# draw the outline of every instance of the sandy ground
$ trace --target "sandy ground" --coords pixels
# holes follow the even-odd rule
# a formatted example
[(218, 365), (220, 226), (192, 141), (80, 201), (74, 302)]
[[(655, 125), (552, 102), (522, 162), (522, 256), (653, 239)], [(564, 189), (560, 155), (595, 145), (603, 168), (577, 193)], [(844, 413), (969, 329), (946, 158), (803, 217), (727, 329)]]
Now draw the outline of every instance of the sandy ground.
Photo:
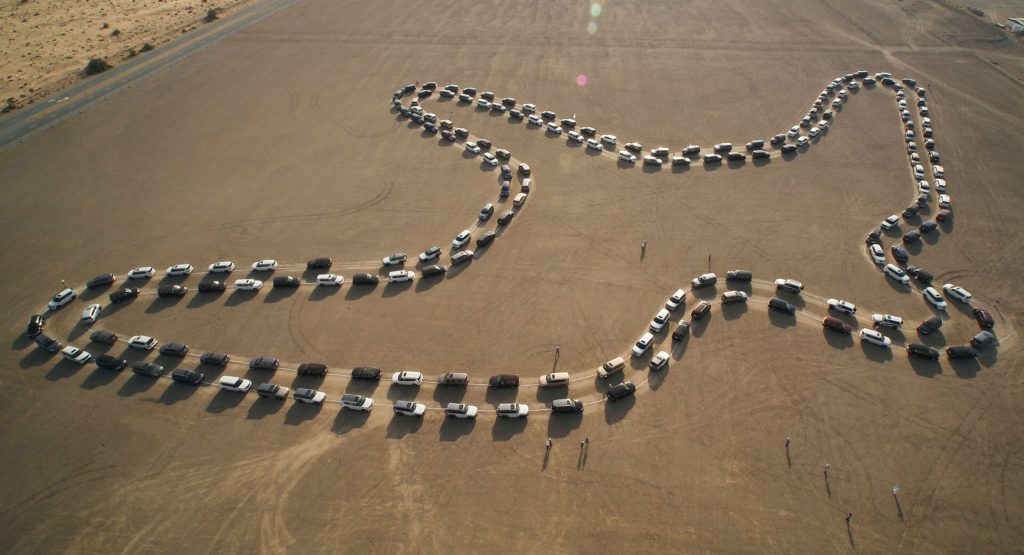
[(0, 88), (0, 107), (18, 108), (55, 93), (83, 77), (81, 72), (91, 58), (102, 58), (115, 67), (121, 61), (138, 53), (147, 43), (155, 47), (202, 25), (210, 9), (219, 9), (218, 16), (227, 16), (251, 0), (119, 0), (93, 1), (71, 0), (10, 0), (0, 5)]
[[(409, 81), (452, 81), (528, 101), (650, 148), (766, 138), (793, 125), (832, 77), (860, 69), (913, 76), (930, 85), (929, 104), (956, 208), (954, 225), (916, 251), (913, 261), (970, 290), (997, 313), (999, 331), (1020, 329), (1021, 209), (1015, 149), (1023, 145), (1019, 50), (981, 46), (988, 28), (973, 28), (963, 12), (924, 2), (879, 3), (614, 2), (592, 11), (577, 3), (423, 2), (406, 18), (401, 5), (306, 0), (0, 154), (0, 224), (16, 267), (0, 286), (10, 348), (2, 356), (0, 541), (12, 552), (419, 551), (879, 552), (1012, 552), (1023, 544), (1020, 344), (1014, 337), (973, 366), (923, 365), (836, 338), (809, 317), (787, 322), (753, 302), (745, 309), (718, 310), (674, 354), (669, 368), (624, 403), (591, 405), (580, 419), (531, 415), (527, 422), (447, 422), (434, 410), (421, 421), (399, 418), (380, 405), (370, 416), (193, 388), (59, 362), (22, 339), (24, 322), (61, 284), (138, 266), (274, 258), (293, 263), (331, 255), (346, 275), (393, 251), (413, 252), (451, 240), (497, 192), (495, 173), (417, 131), (386, 109), (391, 90)], [(482, 257), (444, 280), (324, 295), (311, 290), (162, 300), (149, 296), (105, 313), (98, 326), (243, 355), (271, 354), (291, 363), (320, 359), (335, 368), (369, 365), (437, 374), (460, 369), (481, 380), (498, 371), (518, 372), (530, 381), (555, 367), (580, 377), (629, 347), (670, 293), (703, 271), (748, 268), (762, 281), (787, 275), (807, 283), (806, 312), (824, 314), (814, 297), (836, 296), (918, 321), (932, 314), (916, 293), (890, 286), (863, 256), (863, 234), (914, 195), (891, 93), (856, 92), (825, 138), (792, 160), (680, 172), (627, 169), (497, 116), (433, 102), (435, 110), (532, 165), (538, 184), (524, 211)], [(433, 407), (460, 398), (484, 407), (514, 399), (536, 406), (565, 395), (594, 400), (606, 386), (587, 378), (555, 392), (417, 389), (350, 383), (337, 374), (316, 382), (279, 371), (277, 383), (371, 394), (381, 404), (412, 397)], [(50, 324), (61, 340), (85, 345), (88, 331), (73, 321), (86, 302), (75, 303)], [(949, 342), (966, 340), (978, 327), (955, 306), (942, 332)], [(642, 382), (648, 374), (637, 364), (627, 377)], [(199, 96), (203, 105), (174, 100)]]

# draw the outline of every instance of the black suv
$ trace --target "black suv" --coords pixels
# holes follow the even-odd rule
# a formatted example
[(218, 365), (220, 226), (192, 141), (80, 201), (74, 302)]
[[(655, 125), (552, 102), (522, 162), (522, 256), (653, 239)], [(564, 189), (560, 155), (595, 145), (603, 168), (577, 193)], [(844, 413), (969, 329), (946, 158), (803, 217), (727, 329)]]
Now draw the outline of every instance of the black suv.
[(38, 334), (34, 339), (37, 345), (48, 353), (57, 353), (62, 347), (62, 343), (43, 334)]
[(631, 382), (625, 382), (614, 385), (607, 391), (607, 397), (609, 401), (617, 401), (633, 395), (637, 389), (635, 384)]
[(794, 314), (797, 308), (792, 304), (780, 298), (776, 297), (770, 297), (768, 304), (769, 308), (773, 309), (790, 314)]
[(381, 376), (381, 369), (374, 367), (355, 367), (352, 372), (352, 379), (378, 381)]
[(567, 398), (565, 399), (558, 399), (553, 401), (551, 405), (552, 413), (565, 413), (578, 414), (584, 412), (584, 405), (582, 401), (577, 399)]
[(276, 371), (279, 365), (279, 359), (275, 357), (265, 356), (259, 356), (250, 360), (249, 367), (250, 370), (257, 370)]
[(330, 269), (333, 263), (331, 258), (327, 257), (321, 257), (312, 259), (307, 262), (307, 269)]
[(922, 344), (911, 343), (907, 347), (908, 354), (931, 360), (938, 360), (940, 355), (938, 351), (932, 348)]
[(117, 304), (124, 301), (136, 298), (139, 294), (139, 288), (124, 288), (110, 293), (109, 298), (112, 303)]
[(44, 331), (45, 325), (45, 317), (38, 315), (32, 315), (29, 319), (25, 333), (27, 337), (35, 337), (39, 335)]
[(159, 354), (161, 355), (183, 357), (190, 351), (189, 346), (186, 344), (178, 342), (169, 342), (161, 345), (159, 349)]
[(223, 282), (217, 281), (205, 281), (198, 284), (198, 292), (222, 292), (226, 290), (226, 286)]
[(511, 209), (500, 216), (497, 221), (498, 225), (503, 226), (508, 225), (512, 220), (515, 214)]
[(685, 320), (681, 320), (677, 325), (671, 336), (673, 340), (680, 340), (686, 337), (688, 334), (691, 326), (689, 321)]
[(970, 347), (963, 345), (954, 345), (956, 346), (951, 346), (946, 349), (947, 354), (950, 359), (972, 359), (978, 356), (976, 351)]
[(200, 363), (218, 366), (225, 366), (230, 362), (230, 358), (228, 354), (217, 352), (206, 352), (201, 355), (200, 359)]
[(520, 380), (519, 375), (509, 374), (501, 374), (490, 377), (488, 384), (488, 387), (493, 388), (518, 388)]
[(497, 234), (493, 231), (488, 231), (477, 239), (477, 247), (483, 247), (488, 245), (493, 242)]
[(921, 233), (916, 230), (912, 230), (903, 235), (902, 240), (904, 244), (910, 244), (918, 242), (920, 239)]
[(938, 226), (937, 222), (933, 220), (928, 220), (919, 226), (919, 230), (922, 234), (931, 232), (935, 230)]
[(927, 320), (918, 326), (915, 330), (921, 335), (927, 335), (940, 329), (942, 325), (942, 319), (939, 317), (934, 317)]
[(94, 342), (112, 345), (117, 341), (118, 337), (116, 333), (105, 330), (97, 330), (90, 335), (90, 340)]
[(157, 378), (164, 374), (165, 368), (162, 366), (151, 363), (148, 363), (144, 361), (136, 361), (131, 364), (132, 371), (137, 375), (147, 377)]
[(353, 285), (377, 285), (379, 282), (379, 277), (375, 275), (366, 273), (359, 273), (361, 274), (356, 274), (352, 277), (352, 281)]
[(199, 385), (206, 376), (202, 373), (182, 368), (178, 368), (172, 371), (171, 376), (174, 381), (192, 385)]
[(727, 272), (727, 280), (736, 281), (751, 281), (752, 277), (752, 272), (744, 270), (733, 270)]
[(92, 289), (112, 284), (115, 280), (115, 277), (113, 273), (104, 273), (96, 276), (88, 281), (86, 285), (86, 289)]
[(182, 297), (187, 293), (188, 289), (184, 286), (175, 284), (176, 285), (164, 285), (159, 287), (157, 292), (159, 297)]
[(422, 278), (431, 277), (440, 275), (444, 275), (446, 272), (446, 267), (442, 265), (431, 265), (423, 268), (421, 272)]
[(274, 288), (294, 288), (298, 287), (301, 283), (299, 279), (293, 276), (280, 276), (274, 278), (272, 283)]
[(95, 361), (98, 366), (105, 369), (117, 371), (123, 370), (127, 365), (127, 361), (107, 354), (101, 354), (96, 357)]
[(933, 280), (933, 277), (931, 273), (919, 267), (913, 266), (907, 266), (907, 273), (916, 280), (924, 284), (931, 284)]
[(905, 264), (909, 259), (909, 253), (903, 248), (897, 245), (892, 245), (891, 250), (893, 256), (899, 264)]
[(320, 363), (303, 363), (298, 367), (297, 372), (298, 375), (313, 376), (324, 377), (328, 371), (327, 365)]

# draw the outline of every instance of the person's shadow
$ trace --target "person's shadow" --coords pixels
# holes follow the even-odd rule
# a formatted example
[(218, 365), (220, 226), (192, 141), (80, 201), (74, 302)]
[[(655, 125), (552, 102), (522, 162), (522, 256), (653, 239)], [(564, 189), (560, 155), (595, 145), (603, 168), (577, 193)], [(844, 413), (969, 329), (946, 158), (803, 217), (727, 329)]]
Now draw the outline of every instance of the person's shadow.
[(583, 470), (587, 462), (589, 447), (589, 443), (583, 443), (581, 446), (580, 452), (578, 460), (577, 469), (579, 471)]
[(551, 450), (551, 446), (545, 447), (545, 453), (542, 462), (542, 471), (546, 470), (550, 459)]

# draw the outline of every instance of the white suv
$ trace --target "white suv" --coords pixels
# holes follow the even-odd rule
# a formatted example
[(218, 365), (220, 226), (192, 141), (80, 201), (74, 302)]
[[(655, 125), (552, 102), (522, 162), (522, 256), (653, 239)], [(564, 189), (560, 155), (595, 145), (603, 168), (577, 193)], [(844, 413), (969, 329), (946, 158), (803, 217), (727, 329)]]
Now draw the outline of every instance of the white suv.
[(218, 383), (220, 389), (236, 392), (246, 393), (251, 389), (252, 383), (250, 380), (233, 376), (224, 375), (219, 378)]
[(467, 229), (459, 233), (452, 242), (452, 248), (460, 248), (467, 244), (471, 237), (471, 232)]
[(209, 273), (229, 273), (233, 271), (235, 267), (234, 263), (230, 261), (220, 261), (213, 264), (211, 264), (208, 268)]
[(142, 350), (151, 351), (159, 342), (153, 337), (141, 335), (137, 335), (129, 338), (129, 347)]
[(76, 290), (70, 288), (66, 288), (57, 294), (49, 301), (48, 306), (49, 310), (56, 310), (68, 304), (76, 298), (78, 294)]
[(63, 358), (81, 365), (92, 359), (92, 355), (88, 352), (68, 344), (61, 352)]
[(646, 332), (640, 337), (631, 350), (633, 356), (638, 357), (642, 356), (651, 346), (655, 337), (649, 332)]

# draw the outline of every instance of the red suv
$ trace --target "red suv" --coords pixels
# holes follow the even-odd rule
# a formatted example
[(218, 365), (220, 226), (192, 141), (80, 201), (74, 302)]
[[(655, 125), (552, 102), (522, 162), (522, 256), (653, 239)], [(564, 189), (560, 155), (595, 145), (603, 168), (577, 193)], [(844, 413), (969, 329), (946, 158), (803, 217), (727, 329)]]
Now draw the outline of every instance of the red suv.
[(823, 319), (822, 324), (824, 327), (833, 329), (847, 335), (852, 334), (852, 328), (841, 320), (833, 316), (827, 316)]

